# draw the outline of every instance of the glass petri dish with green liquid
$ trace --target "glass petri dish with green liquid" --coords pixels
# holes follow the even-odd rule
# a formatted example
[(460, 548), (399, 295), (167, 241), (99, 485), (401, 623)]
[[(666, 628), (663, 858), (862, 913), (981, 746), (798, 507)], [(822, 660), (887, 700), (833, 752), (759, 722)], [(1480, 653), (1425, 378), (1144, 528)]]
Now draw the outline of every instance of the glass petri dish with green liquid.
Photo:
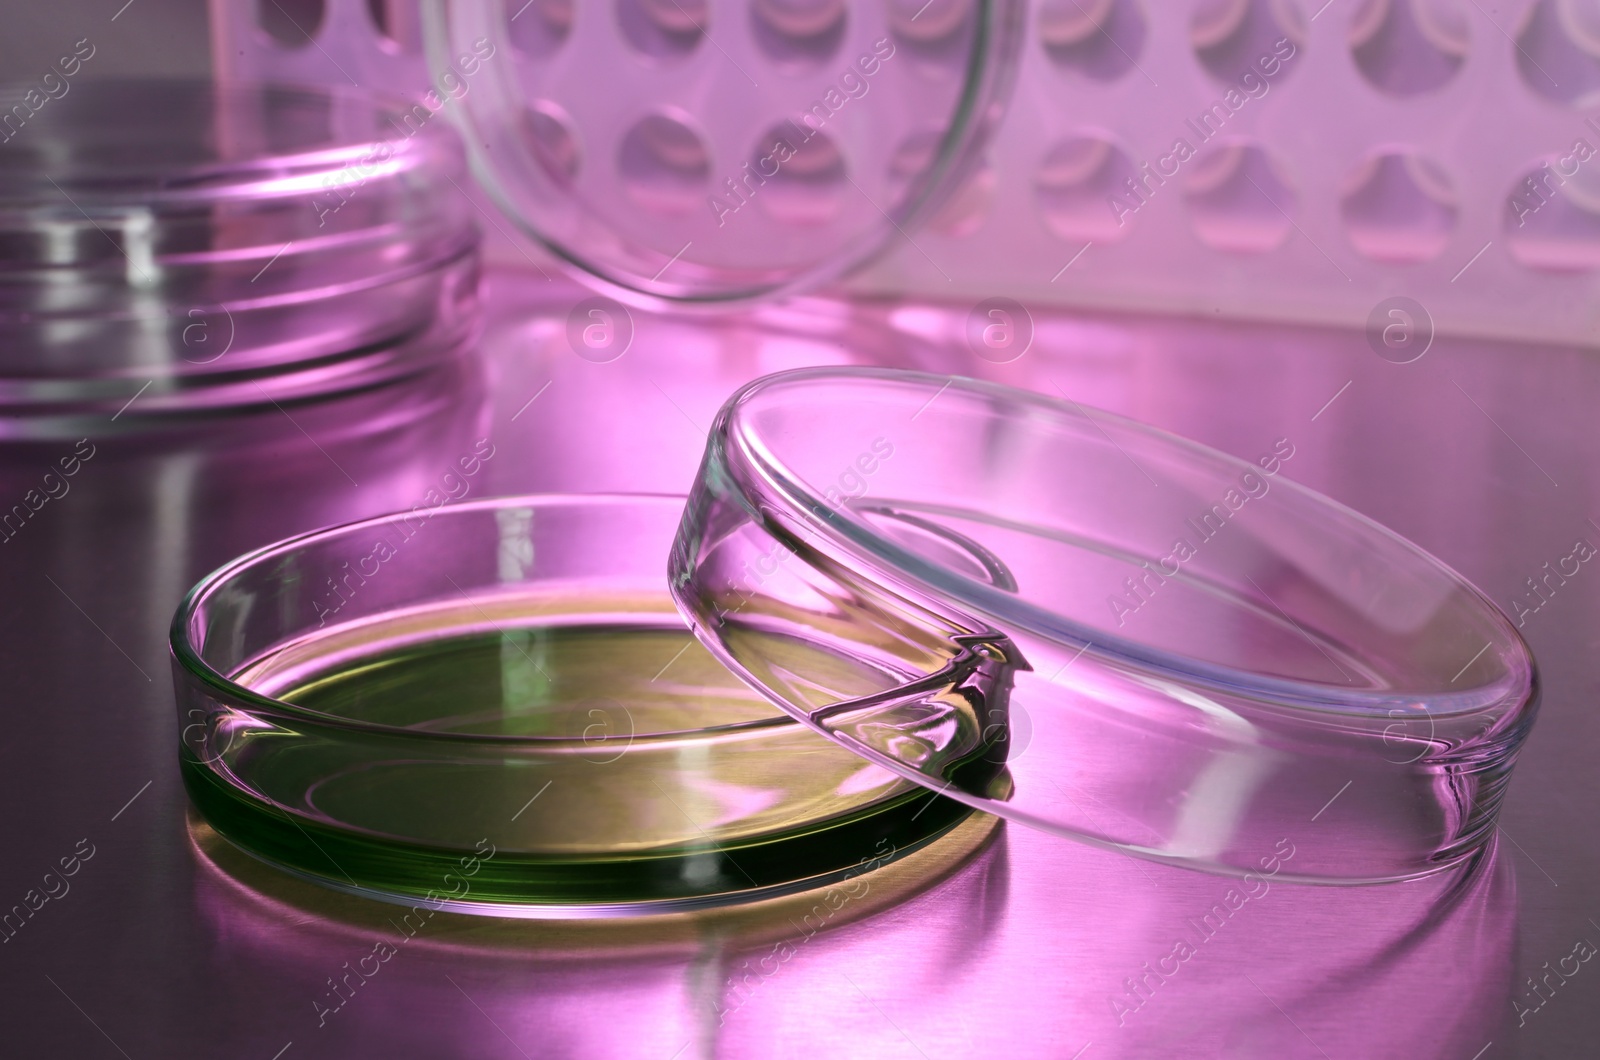
[[(771, 705), (713, 658), (692, 635), (667, 592), (664, 560), (682, 511), (683, 498), (646, 496), (510, 497), (407, 512), (307, 534), (236, 559), (195, 586), (175, 616), (171, 639), (178, 700), (181, 772), (195, 810), (220, 836), (261, 861), (331, 887), (410, 905), (518, 917), (622, 916), (688, 910), (790, 894), (858, 875), (918, 849), (956, 827), (971, 811), (827, 742)], [(940, 644), (892, 643), (836, 652), (818, 641), (803, 668), (838, 688), (864, 693), (895, 686)]]

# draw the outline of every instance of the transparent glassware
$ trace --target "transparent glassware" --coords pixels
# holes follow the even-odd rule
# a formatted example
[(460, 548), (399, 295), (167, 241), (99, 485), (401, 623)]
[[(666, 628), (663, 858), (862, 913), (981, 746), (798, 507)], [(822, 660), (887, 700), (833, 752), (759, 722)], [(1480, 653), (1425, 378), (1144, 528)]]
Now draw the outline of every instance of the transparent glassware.
[(629, 916), (768, 898), (846, 879), (918, 849), (963, 821), (971, 811), (828, 744), (743, 685), (696, 643), (668, 595), (661, 568), (684, 503), (681, 497), (536, 496), (417, 508), (294, 538), (237, 559), (195, 586), (173, 621), (172, 642), (184, 781), (196, 810), (220, 835), (255, 857), (328, 886), (406, 904), (517, 917)]
[(1514, 760), (1536, 712), (1537, 677), (1530, 651), (1504, 614), (1456, 572), (1369, 519), (1290, 481), (1294, 441), (1279, 438), (1251, 464), (1105, 412), (974, 380), (883, 370), (817, 369), (777, 374), (747, 385), (719, 413), (671, 558), (672, 591), (703, 642), (728, 666), (786, 711), (866, 759), (958, 800), (1024, 824), (1162, 861), (1233, 874), (1271, 872), (1308, 882), (1349, 883), (1407, 879), (1463, 862), (1489, 841)]
[(116, 416), (123, 426), (151, 413), (223, 409), (353, 390), (411, 374), (451, 356), (475, 335), (478, 322), (478, 237), (472, 204), (458, 188), (467, 179), (460, 143), (445, 121), (419, 121), (406, 105), (352, 89), (251, 85), (218, 86), (203, 80), (110, 78), (69, 83), (62, 99), (10, 134), (0, 160), (0, 394), (0, 436), (38, 433), (45, 417)]
[(562, 260), (585, 282), (640, 306), (716, 307), (753, 302), (816, 286), (862, 264), (907, 235), (972, 177), (1001, 115), (1016, 70), (1026, 8), (1017, 0), (620, 0), (602, 5), (540, 0), (519, 7), (494, 0), (426, 0), (422, 13), (434, 96), (448, 103), (471, 151), (474, 174), (519, 231)]

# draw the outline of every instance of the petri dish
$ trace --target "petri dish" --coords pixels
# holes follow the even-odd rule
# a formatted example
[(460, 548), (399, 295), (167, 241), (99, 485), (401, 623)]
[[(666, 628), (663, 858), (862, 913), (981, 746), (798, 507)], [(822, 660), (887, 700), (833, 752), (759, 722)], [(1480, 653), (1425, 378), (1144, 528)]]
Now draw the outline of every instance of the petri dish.
[(957, 377), (872, 369), (819, 369), (769, 375), (737, 392), (718, 415), (671, 559), (672, 590), (697, 634), (716, 656), (780, 707), (857, 755), (949, 797), (1029, 826), (1161, 861), (1236, 875), (1257, 872), (1322, 884), (1410, 879), (1465, 862), (1489, 842), (1514, 761), (1536, 713), (1538, 680), (1532, 655), (1504, 613), (1456, 572), (1382, 526), (1292, 481), (1294, 440), (1281, 437), (1250, 463), (1081, 404)]
[(194, 808), (217, 834), (253, 857), (330, 887), (413, 906), (524, 918), (611, 917), (689, 910), (772, 898), (847, 879), (911, 853), (959, 825), (971, 811), (833, 746), (773, 707), (719, 664), (693, 637), (671, 600), (661, 566), (682, 510), (682, 497), (535, 496), (418, 509), (297, 537), (239, 558), (195, 586), (175, 617), (171, 637), (179, 716), (181, 771)]
[(36, 433), (48, 418), (117, 416), (121, 426), (153, 414), (228, 409), (354, 390), (411, 374), (452, 356), (477, 333), (479, 242), (470, 201), (458, 188), (467, 178), (459, 139), (443, 119), (419, 118), (411, 105), (352, 89), (216, 84), (206, 80), (109, 78), (71, 83), (51, 105), (8, 137), (0, 164), (0, 398), (0, 436)]
[(474, 175), (521, 233), (572, 267), (579, 280), (644, 308), (740, 305), (812, 288), (872, 259), (928, 217), (977, 171), (1012, 84), (1025, 28), (1020, 0), (759, 0), (751, 4), (633, 0), (587, 5), (552, 0), (519, 7), (494, 0), (428, 0), (422, 8), (434, 96), (449, 103), (471, 152)]

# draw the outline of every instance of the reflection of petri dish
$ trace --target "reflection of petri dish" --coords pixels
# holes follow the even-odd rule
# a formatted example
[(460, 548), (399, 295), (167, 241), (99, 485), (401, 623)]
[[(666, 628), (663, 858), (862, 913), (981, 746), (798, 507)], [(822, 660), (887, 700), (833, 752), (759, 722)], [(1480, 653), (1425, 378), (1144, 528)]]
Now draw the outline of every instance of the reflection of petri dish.
[(196, 808), (223, 837), (262, 860), (339, 889), (438, 908), (526, 917), (628, 915), (774, 897), (860, 873), (935, 839), (967, 816), (967, 809), (832, 746), (774, 709), (713, 659), (688, 632), (662, 583), (660, 566), (681, 509), (681, 498), (546, 498), (505, 499), (407, 513), (318, 532), (246, 556), (209, 577), (192, 592), (174, 623), (184, 779)]
[[(820, 925), (831, 929), (861, 921), (925, 894), (956, 889), (966, 917), (947, 921), (951, 932), (961, 937), (982, 925), (982, 911), (970, 908), (988, 887), (1003, 883), (1007, 869), (998, 817), (972, 813), (931, 843), (924, 843), (864, 877), (852, 877), (758, 901), (728, 903), (682, 915), (665, 909), (664, 915), (640, 917), (582, 917), (561, 920), (454, 915), (445, 909), (428, 918), (426, 930), (404, 936), (413, 948), (460, 956), (506, 955), (520, 961), (559, 958), (602, 961), (617, 954), (667, 956), (690, 960), (702, 955), (708, 934), (727, 946), (757, 946), (802, 938)], [(352, 930), (392, 937), (397, 927), (393, 908), (278, 870), (225, 841), (198, 813), (190, 812), (187, 824), (194, 854), (205, 870), (198, 879), (197, 904), (208, 923), (231, 923), (236, 941), (278, 952), (281, 958), (300, 965), (307, 957), (305, 937), (284, 938), (280, 928), (287, 916), (314, 932), (323, 928), (342, 942)]]
[[(1532, 656), (1507, 617), (1461, 576), (1381, 526), (1293, 482), (1293, 439), (1269, 440), (1253, 464), (1078, 404), (966, 379), (881, 370), (816, 369), (769, 376), (736, 393), (720, 414), (672, 556), (672, 590), (698, 633), (721, 659), (789, 712), (864, 758), (968, 804), (1043, 830), (1175, 864), (1241, 875), (1264, 871), (1311, 882), (1373, 882), (1422, 876), (1472, 858), (1490, 838), (1514, 760), (1532, 722), (1538, 691)], [(882, 661), (883, 683), (866, 688), (810, 661), (834, 651)], [(775, 573), (751, 577), (751, 556), (785, 554)]]

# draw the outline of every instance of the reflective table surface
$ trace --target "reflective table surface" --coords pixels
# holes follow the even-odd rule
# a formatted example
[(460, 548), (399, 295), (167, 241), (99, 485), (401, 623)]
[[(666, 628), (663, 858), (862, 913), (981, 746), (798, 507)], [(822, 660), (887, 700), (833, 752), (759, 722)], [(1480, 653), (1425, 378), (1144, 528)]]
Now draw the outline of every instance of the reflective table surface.
[[(1593, 1054), (1600, 1036), (1600, 885), (1600, 720), (1593, 711), (1600, 576), (1586, 561), (1600, 543), (1600, 359), (1575, 351), (1437, 339), (1422, 359), (1399, 365), (1376, 355), (1362, 334), (1165, 319), (1034, 315), (1032, 345), (1005, 364), (967, 344), (969, 306), (805, 301), (720, 321), (591, 315), (586, 294), (533, 274), (492, 274), (490, 326), (476, 353), (450, 369), (375, 392), (206, 423), (143, 429), (133, 415), (65, 439), (0, 445), (0, 510), (24, 509), (0, 530), (7, 728), (0, 795), (8, 820), (0, 880), (0, 1051), (9, 1056), (146, 1057), (762, 1057), (1569, 1057)], [(1158, 866), (977, 818), (958, 835), (842, 889), (701, 919), (566, 926), (420, 914), (316, 889), (251, 863), (187, 817), (165, 640), (172, 611), (193, 581), (235, 554), (302, 530), (400, 508), (520, 491), (686, 491), (715, 409), (736, 386), (762, 373), (803, 365), (872, 363), (996, 379), (1129, 415), (1248, 458), (1286, 437), (1297, 453), (1286, 473), (1397, 529), (1459, 569), (1520, 620), (1543, 670), (1543, 711), (1518, 768), (1493, 854), (1463, 873), (1377, 888), (1320, 888), (1230, 879)], [(1340, 788), (1304, 829), (1340, 828)], [(452, 470), (486, 441), (494, 453), (472, 477)], [(1292, 864), (1295, 834), (1278, 849)]]

